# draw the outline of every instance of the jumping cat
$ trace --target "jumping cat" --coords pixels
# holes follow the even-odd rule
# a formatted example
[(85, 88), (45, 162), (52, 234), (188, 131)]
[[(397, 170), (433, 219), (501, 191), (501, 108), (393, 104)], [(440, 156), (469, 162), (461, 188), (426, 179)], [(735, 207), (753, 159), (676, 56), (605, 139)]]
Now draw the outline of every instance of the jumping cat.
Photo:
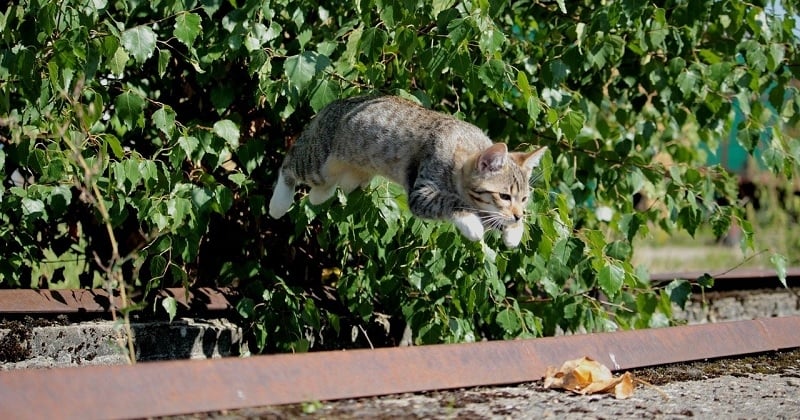
[(293, 202), (296, 184), (303, 183), (311, 187), (308, 197), (311, 204), (316, 205), (327, 201), (335, 192), (337, 185), (346, 193), (369, 183), (373, 176), (380, 175), (403, 186), (407, 194), (410, 210), (416, 217), (451, 221), (466, 238), (472, 241), (481, 240), (487, 227), (501, 229), (506, 247), (517, 247), (524, 233), (524, 213), (530, 191), (529, 180), (533, 168), (537, 166), (547, 147), (542, 147), (530, 153), (508, 152), (505, 143), (493, 143), (478, 127), (450, 116), (426, 109), (410, 101), (394, 96), (358, 97), (332, 102), (314, 118), (289, 150), (282, 165), (269, 207), (269, 214), (276, 219), (287, 213)]

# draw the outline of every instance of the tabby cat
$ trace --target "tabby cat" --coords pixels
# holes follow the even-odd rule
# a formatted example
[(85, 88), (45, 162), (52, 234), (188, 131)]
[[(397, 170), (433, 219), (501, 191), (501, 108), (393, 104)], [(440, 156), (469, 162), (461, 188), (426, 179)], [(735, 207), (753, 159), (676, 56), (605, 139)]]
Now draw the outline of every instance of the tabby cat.
[(410, 211), (420, 218), (450, 220), (467, 239), (474, 241), (481, 240), (486, 228), (500, 228), (505, 245), (514, 248), (520, 243), (524, 229), (524, 212), (530, 191), (528, 182), (532, 169), (537, 165), (547, 147), (542, 147), (530, 153), (509, 153), (504, 143), (494, 143), (476, 126), (424, 108), (408, 100), (391, 96), (357, 97), (333, 102), (322, 110), (310, 123), (290, 149), (282, 165), (269, 207), (269, 214), (276, 219), (287, 213), (293, 202), (295, 186), (298, 182), (311, 186), (308, 197), (311, 204), (322, 204), (334, 194), (337, 184), (346, 193), (368, 183), (374, 175), (383, 176), (403, 186), (407, 192)]

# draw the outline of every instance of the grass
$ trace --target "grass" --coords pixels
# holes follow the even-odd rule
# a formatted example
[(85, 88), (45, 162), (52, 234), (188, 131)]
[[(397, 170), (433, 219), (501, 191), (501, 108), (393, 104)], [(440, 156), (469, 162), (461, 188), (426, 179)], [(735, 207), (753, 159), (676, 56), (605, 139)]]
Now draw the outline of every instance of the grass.
[(723, 272), (737, 267), (774, 269), (769, 257), (776, 253), (785, 256), (788, 260), (787, 266), (795, 266), (800, 264), (800, 227), (786, 211), (777, 206), (772, 206), (757, 212), (748, 207), (748, 218), (753, 226), (754, 250), (743, 250), (739, 240), (727, 245), (716, 240), (710, 228), (705, 226), (698, 230), (694, 237), (685, 232), (667, 233), (652, 225), (649, 237), (634, 240), (634, 265), (645, 265), (651, 273), (693, 271), (707, 271), (713, 274)]

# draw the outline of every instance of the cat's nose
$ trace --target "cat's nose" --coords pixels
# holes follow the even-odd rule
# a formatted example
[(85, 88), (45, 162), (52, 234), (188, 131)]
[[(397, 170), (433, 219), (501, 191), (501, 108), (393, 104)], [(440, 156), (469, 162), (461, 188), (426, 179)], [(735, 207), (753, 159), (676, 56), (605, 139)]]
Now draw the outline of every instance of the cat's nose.
[(515, 222), (519, 222), (521, 220), (522, 216), (523, 215), (517, 214), (515, 214), (513, 215)]

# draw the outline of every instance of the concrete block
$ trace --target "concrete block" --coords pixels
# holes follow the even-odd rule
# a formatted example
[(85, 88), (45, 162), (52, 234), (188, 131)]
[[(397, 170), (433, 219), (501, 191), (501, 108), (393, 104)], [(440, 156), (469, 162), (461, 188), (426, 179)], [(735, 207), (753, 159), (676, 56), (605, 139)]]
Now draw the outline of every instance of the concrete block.
[[(0, 360), (0, 370), (42, 367), (58, 367), (101, 364), (106, 365), (127, 363), (124, 340), (120, 346), (118, 337), (124, 337), (124, 329), (110, 321), (95, 321), (70, 324), (32, 327), (23, 332), (0, 328), (0, 342), (23, 349), (28, 348), (23, 360)], [(242, 332), (240, 327), (224, 319), (203, 320), (193, 319), (178, 319), (171, 322), (148, 322), (131, 324), (137, 361), (216, 358), (239, 355), (243, 344)]]

